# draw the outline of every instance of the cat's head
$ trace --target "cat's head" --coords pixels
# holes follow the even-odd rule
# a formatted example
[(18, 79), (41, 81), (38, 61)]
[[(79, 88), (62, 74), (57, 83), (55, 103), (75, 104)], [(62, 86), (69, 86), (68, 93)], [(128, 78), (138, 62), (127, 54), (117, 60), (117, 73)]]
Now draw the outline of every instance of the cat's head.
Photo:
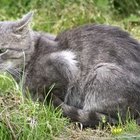
[(33, 14), (34, 13), (30, 12), (29, 13), (19, 20), (15, 21), (4, 21), (0, 22), (0, 71), (2, 70), (6, 70), (10, 68), (14, 68), (21, 64), (27, 58), (24, 58), (31, 50), (33, 46), (32, 41), (32, 37), (31, 33), (32, 33), (29, 27), (29, 24), (32, 18)]

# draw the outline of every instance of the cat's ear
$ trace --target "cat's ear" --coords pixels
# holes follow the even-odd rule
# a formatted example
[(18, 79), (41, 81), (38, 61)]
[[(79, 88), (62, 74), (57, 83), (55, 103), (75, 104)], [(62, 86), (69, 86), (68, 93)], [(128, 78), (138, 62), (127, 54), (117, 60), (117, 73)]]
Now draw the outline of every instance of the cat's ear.
[(15, 33), (16, 31), (19, 32), (17, 31), (22, 31), (23, 29), (28, 28), (28, 26), (31, 21), (33, 16), (33, 12), (31, 12), (27, 13), (27, 14), (23, 16), (23, 18), (16, 22), (15, 21), (14, 28)]

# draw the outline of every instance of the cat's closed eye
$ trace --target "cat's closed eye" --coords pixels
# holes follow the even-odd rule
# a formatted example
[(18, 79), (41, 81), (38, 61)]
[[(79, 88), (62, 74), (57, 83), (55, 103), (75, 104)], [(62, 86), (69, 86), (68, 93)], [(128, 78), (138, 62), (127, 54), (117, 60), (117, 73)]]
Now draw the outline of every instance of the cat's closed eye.
[(0, 54), (4, 53), (8, 50), (5, 48), (1, 48), (0, 50)]

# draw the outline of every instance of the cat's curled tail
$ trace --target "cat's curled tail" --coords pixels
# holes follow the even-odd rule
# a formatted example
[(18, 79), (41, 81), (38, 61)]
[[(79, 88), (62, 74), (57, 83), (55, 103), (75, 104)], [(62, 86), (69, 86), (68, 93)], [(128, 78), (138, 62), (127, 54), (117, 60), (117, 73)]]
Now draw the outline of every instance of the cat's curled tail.
[(107, 123), (108, 122), (110, 124), (117, 124), (117, 120), (112, 118), (107, 115), (97, 111), (85, 110), (74, 107), (66, 104), (60, 99), (57, 96), (53, 95), (52, 94), (53, 102), (54, 107), (60, 107), (62, 110), (63, 116), (70, 118), (70, 120), (74, 122), (78, 122), (82, 124), (84, 128), (85, 127), (94, 127), (99, 126), (99, 123), (102, 123), (103, 125)]

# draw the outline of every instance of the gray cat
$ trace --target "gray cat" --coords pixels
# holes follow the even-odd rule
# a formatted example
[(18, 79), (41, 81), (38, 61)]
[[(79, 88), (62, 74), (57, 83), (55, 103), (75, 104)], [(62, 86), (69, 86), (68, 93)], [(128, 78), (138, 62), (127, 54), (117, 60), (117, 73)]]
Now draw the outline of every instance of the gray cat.
[(25, 65), (25, 79), (24, 88), (30, 90), (33, 100), (40, 99), (42, 102), (45, 98), (44, 90), (48, 91), (51, 85), (55, 84), (52, 94), (53, 102), (54, 106), (61, 106), (64, 116), (68, 117), (73, 121), (79, 122), (83, 124), (83, 126), (93, 127), (101, 122), (104, 117), (106, 122), (117, 123), (120, 117), (124, 122), (127, 117), (139, 118), (140, 106), (140, 44), (127, 33), (116, 27), (104, 25), (86, 25), (60, 33), (57, 37), (52, 35), (33, 31), (28, 25), (30, 22), (32, 17), (32, 13), (27, 13), (21, 20), (13, 22), (8, 21), (0, 22), (0, 47), (1, 51), (0, 58), (0, 69), (6, 71), (13, 73), (15, 72), (17, 68)]

